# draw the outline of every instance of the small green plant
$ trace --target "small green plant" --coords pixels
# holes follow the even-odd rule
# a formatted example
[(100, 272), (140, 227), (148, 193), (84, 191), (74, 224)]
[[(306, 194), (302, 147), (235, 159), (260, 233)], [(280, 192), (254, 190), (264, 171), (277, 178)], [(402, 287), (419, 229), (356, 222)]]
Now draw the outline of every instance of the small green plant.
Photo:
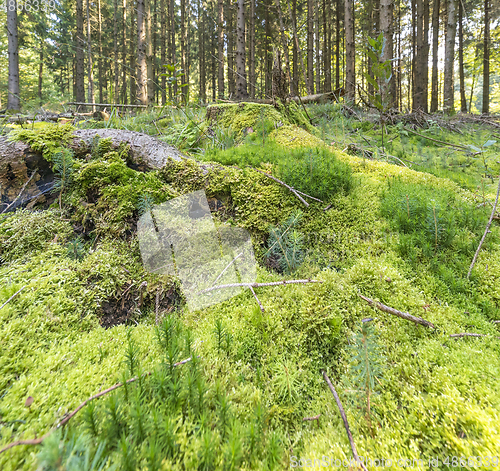
[(155, 202), (154, 197), (149, 194), (145, 193), (142, 193), (138, 198), (137, 205), (137, 209), (140, 217), (144, 214), (148, 213), (150, 214), (155, 204)]
[(361, 331), (355, 334), (353, 343), (348, 346), (352, 354), (351, 358), (350, 371), (354, 387), (365, 394), (366, 402), (366, 417), (370, 432), (373, 435), (371, 419), (371, 398), (375, 390), (375, 381), (380, 384), (383, 372), (383, 356), (377, 341), (377, 337), (370, 323), (372, 319), (364, 319), (362, 325)]
[(68, 257), (74, 260), (81, 260), (84, 256), (84, 245), (82, 241), (80, 236), (79, 236), (74, 239), (70, 241), (66, 244), (67, 253)]
[(468, 145), (467, 147), (472, 151), (474, 151), (474, 155), (478, 155), (481, 157), (484, 170), (485, 174), (485, 177), (490, 178), (494, 182), (494, 177), (491, 172), (488, 166), (488, 160), (487, 153), (490, 147), (496, 144), (497, 140), (489, 139), (481, 145), (479, 147), (474, 145)]
[(68, 149), (62, 149), (52, 156), (54, 175), (55, 173), (53, 192), (59, 192), (59, 196), (58, 198), (60, 211), (62, 209), (62, 192), (69, 187), (73, 180), (75, 162), (73, 158), (73, 152)]
[(371, 60), (372, 64), (371, 69), (373, 76), (368, 73), (363, 73), (366, 79), (374, 88), (375, 92), (373, 95), (367, 94), (372, 105), (379, 111), (381, 127), (382, 149), (384, 151), (385, 116), (391, 105), (391, 97), (388, 91), (388, 86), (392, 76), (392, 68), (391, 63), (394, 59), (382, 61), (386, 44), (387, 43), (382, 32), (376, 39), (368, 36), (368, 46), (366, 49), (366, 53)]
[(304, 235), (296, 229), (303, 217), (303, 213), (299, 210), (292, 214), (282, 225), (275, 227), (270, 227), (269, 232), (268, 249), (264, 256), (268, 264), (272, 267), (283, 273), (289, 274), (295, 270), (301, 264), (304, 259), (305, 254), (304, 249)]
[(231, 348), (232, 340), (233, 340), (232, 335), (226, 328), (220, 319), (216, 319), (214, 328), (214, 332), (216, 340), (217, 349), (218, 353), (225, 352), (226, 355), (229, 356)]
[(161, 66), (167, 70), (164, 73), (160, 74), (160, 77), (166, 77), (166, 81), (170, 90), (178, 90), (173, 97), (173, 104), (178, 103), (180, 98), (184, 96), (182, 89), (187, 86), (187, 83), (181, 84), (178, 83), (181, 78), (185, 75), (182, 68), (179, 67), (179, 62), (174, 64), (165, 64)]

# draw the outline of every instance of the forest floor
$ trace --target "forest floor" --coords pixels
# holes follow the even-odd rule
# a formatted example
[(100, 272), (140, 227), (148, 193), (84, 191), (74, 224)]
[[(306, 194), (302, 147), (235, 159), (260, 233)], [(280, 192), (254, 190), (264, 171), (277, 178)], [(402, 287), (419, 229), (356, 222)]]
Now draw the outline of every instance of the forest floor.
[[(379, 117), (335, 104), (306, 106), (310, 120), (297, 108), (276, 110), (262, 105), (221, 106), (207, 118), (205, 108), (180, 108), (104, 121), (85, 120), (74, 125), (81, 128), (111, 127), (147, 133), (171, 144), (193, 159), (168, 163), (164, 169), (143, 173), (128, 167), (125, 148), (116, 152), (104, 138), (96, 142), (87, 159), (71, 162), (68, 183), (51, 207), (5, 213), (0, 218), (0, 470), (65, 469), (257, 470), (328, 466), (332, 469), (358, 469), (339, 409), (323, 375), (328, 375), (345, 410), (354, 445), (367, 468), (408, 469), (494, 469), (500, 465), (500, 233), (496, 217), (469, 278), (469, 268), (492, 211), (500, 172), (498, 120), (475, 122), (475, 118), (410, 115), (380, 125)], [(257, 283), (311, 279), (319, 282), (254, 288), (263, 311), (250, 290), (202, 310), (188, 310), (177, 278), (147, 272), (142, 264), (136, 221), (150, 206), (196, 190), (205, 190), (218, 227), (240, 226), (250, 233), (257, 263)], [(365, 301), (362, 296), (423, 320), (425, 324), (409, 321)], [(88, 403), (74, 416), (67, 416), (85, 400), (119, 383), (125, 384)], [(41, 445), (20, 445), (1, 452), (11, 441), (36, 439), (48, 433)], [(41, 135), (54, 124), (36, 123), (21, 126)], [(265, 173), (308, 195), (306, 206), (294, 193)], [(56, 164), (65, 151), (60, 149), (47, 159)], [(4, 134), (20, 126), (3, 126)]]

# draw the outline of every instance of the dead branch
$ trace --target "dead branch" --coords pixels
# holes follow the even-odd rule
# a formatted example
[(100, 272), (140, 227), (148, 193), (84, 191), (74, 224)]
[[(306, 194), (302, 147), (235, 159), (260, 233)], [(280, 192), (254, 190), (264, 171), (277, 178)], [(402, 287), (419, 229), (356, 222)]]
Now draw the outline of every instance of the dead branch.
[(492, 321), (492, 323), (496, 324), (500, 324), (500, 320), (496, 320)]
[(201, 294), (209, 292), (214, 290), (227, 288), (242, 287), (249, 287), (254, 288), (258, 287), (275, 286), (294, 284), (319, 283), (324, 282), (320, 280), (313, 280), (309, 279), (305, 280), (284, 280), (276, 282), (260, 283), (238, 283), (222, 285), (216, 286), (202, 290), (195, 294)]
[[(93, 400), (101, 397), (117, 389), (125, 384), (133, 383), (139, 379), (139, 375), (128, 380), (124, 383), (118, 383), (105, 390), (100, 392), (81, 403), (81, 404), (63, 419), (53, 428), (51, 429), (41, 437), (34, 439), (20, 440), (10, 443), (0, 450), (0, 454), (14, 447), (21, 445), (39, 445), (50, 435), (59, 428), (67, 424), (71, 418), (72, 418), (86, 405)], [(191, 356), (189, 358), (174, 364), (175, 368), (192, 360)], [(141, 376), (145, 377), (150, 376), (152, 372), (148, 372)]]
[(69, 102), (65, 104), (67, 105), (80, 106), (91, 106), (102, 107), (106, 107), (113, 108), (111, 107), (119, 108), (117, 107), (128, 108), (147, 108), (147, 105), (143, 105), (123, 104), (103, 104), (95, 103), (73, 102)]
[(457, 334), (450, 334), (449, 337), (454, 338), (473, 337), (483, 337), (487, 336), (485, 334), (471, 333), (459, 333)]
[(369, 304), (377, 308), (382, 311), (402, 318), (409, 321), (426, 326), (426, 327), (435, 328), (433, 324), (427, 321), (422, 318), (413, 316), (408, 313), (400, 311), (385, 305), (370, 298), (368, 298), (360, 294), (357, 295), (364, 300)]
[(243, 255), (243, 252), (240, 252), (224, 269), (218, 276), (212, 285), (213, 287), (215, 284), (223, 275), (234, 262), (242, 255)]
[(0, 306), (0, 310), (13, 299), (28, 285), (24, 286), (15, 293), (6, 301)]
[(37, 172), (35, 171), (34, 171), (28, 180), (25, 182), (17, 196), (0, 214), (5, 213), (9, 210), (9, 208), (13, 206), (18, 200), (21, 196), (27, 186), (33, 178)]
[(318, 414), (318, 415), (311, 417), (305, 417), (301, 420), (306, 421), (314, 421), (319, 419), (321, 415), (322, 414)]
[(249, 286), (249, 288), (259, 305), (260, 308), (262, 312), (265, 312), (263, 306), (257, 296), (252, 286)]
[(350, 430), (345, 412), (341, 403), (338, 395), (333, 385), (327, 375), (323, 369), (322, 374), (333, 395), (340, 412), (344, 425), (345, 429), (347, 433), (351, 448), (353, 456), (357, 463), (361, 466), (363, 470), (367, 471), (367, 469), (359, 458), (354, 441), (353, 440), (352, 434)]
[(448, 143), (443, 141), (437, 140), (421, 134), (411, 129), (404, 126), (404, 129), (407, 131), (417, 135), (423, 138), (431, 141), (441, 145), (451, 147), (459, 150), (463, 150), (468, 151), (467, 147), (459, 145), (453, 144)]
[(285, 187), (297, 196), (297, 197), (307, 208), (309, 205), (300, 195), (296, 190), (280, 180), (269, 174), (263, 171), (258, 169), (253, 169), (262, 174), (275, 181)]
[(480, 251), (482, 246), (491, 226), (493, 219), (495, 215), (500, 193), (500, 177), (499, 182), (497, 190), (496, 197), (492, 210), (490, 217), (478, 247), (474, 256), (467, 275), (467, 279), (469, 279), (473, 268), (477, 260)]

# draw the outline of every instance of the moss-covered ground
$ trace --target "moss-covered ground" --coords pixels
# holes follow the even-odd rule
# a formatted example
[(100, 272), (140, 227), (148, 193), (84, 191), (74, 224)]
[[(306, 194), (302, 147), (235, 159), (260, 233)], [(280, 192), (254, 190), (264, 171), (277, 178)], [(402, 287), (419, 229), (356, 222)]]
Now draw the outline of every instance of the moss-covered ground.
[[(204, 123), (202, 111), (169, 111), (167, 117), (147, 115), (108, 123), (165, 136), (201, 161), (172, 162), (160, 171), (141, 173), (127, 167), (124, 152), (107, 152), (105, 143), (95, 149), (90, 160), (76, 162), (72, 184), (62, 194), (63, 207), (9, 213), (0, 219), (0, 305), (24, 287), (0, 312), (0, 449), (9, 442), (41, 436), (91, 395), (138, 375), (142, 378), (93, 402), (40, 446), (19, 446), (0, 454), (1, 470), (36, 469), (283, 469), (352, 459), (351, 449), (337, 405), (321, 374), (326, 371), (341, 397), (359, 456), (393, 462), (388, 469), (429, 469), (429, 459), (439, 459), (438, 469), (493, 469), (500, 456), (500, 323), (500, 233), (495, 220), (469, 280), (466, 275), (491, 210), (498, 177), (497, 146), (480, 147), (494, 137), (491, 130), (467, 125), (454, 132), (438, 122), (416, 132), (449, 143), (478, 146), (482, 153), (439, 147), (398, 125), (388, 126), (383, 149), (377, 121), (345, 117), (337, 104), (308, 106), (314, 126), (300, 127), (283, 116), (269, 122), (260, 114), (235, 117), (253, 131), (227, 133), (232, 123)], [(259, 266), (257, 282), (312, 278), (323, 283), (255, 288), (265, 312), (261, 311), (250, 291), (201, 311), (188, 311), (175, 278), (147, 273), (142, 266), (136, 230), (141, 197), (157, 203), (203, 188), (208, 198), (222, 201), (222, 209), (212, 212), (218, 224), (241, 226), (250, 231)], [(270, 227), (295, 247), (299, 267), (284, 275), (267, 257)], [(432, 322), (436, 328), (431, 330), (370, 307), (359, 294)], [(321, 199), (306, 207), (290, 191), (253, 168), (270, 172), (301, 191)], [(300, 213), (293, 237), (285, 237), (284, 221)], [(451, 338), (451, 333), (479, 333), (482, 337)], [(352, 143), (372, 154), (346, 153)], [(156, 326), (157, 311), (167, 319)], [(51, 140), (43, 149), (56, 148)]]

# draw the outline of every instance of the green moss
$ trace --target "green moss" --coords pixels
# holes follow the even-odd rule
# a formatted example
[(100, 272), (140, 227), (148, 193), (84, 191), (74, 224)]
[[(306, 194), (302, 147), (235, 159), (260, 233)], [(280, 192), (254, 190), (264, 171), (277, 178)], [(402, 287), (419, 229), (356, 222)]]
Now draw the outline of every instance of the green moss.
[(51, 156), (55, 153), (62, 147), (66, 146), (69, 142), (75, 129), (72, 125), (68, 124), (60, 125), (56, 124), (52, 124), (36, 130), (32, 129), (21, 129), (12, 131), (9, 134), (9, 140), (16, 141), (21, 141), (30, 145), (31, 148), (35, 151), (41, 152), (46, 160), (51, 161)]
[(269, 138), (273, 140), (278, 144), (288, 148), (309, 147), (319, 147), (325, 145), (323, 141), (310, 133), (296, 125), (286, 125), (278, 128), (270, 134)]

